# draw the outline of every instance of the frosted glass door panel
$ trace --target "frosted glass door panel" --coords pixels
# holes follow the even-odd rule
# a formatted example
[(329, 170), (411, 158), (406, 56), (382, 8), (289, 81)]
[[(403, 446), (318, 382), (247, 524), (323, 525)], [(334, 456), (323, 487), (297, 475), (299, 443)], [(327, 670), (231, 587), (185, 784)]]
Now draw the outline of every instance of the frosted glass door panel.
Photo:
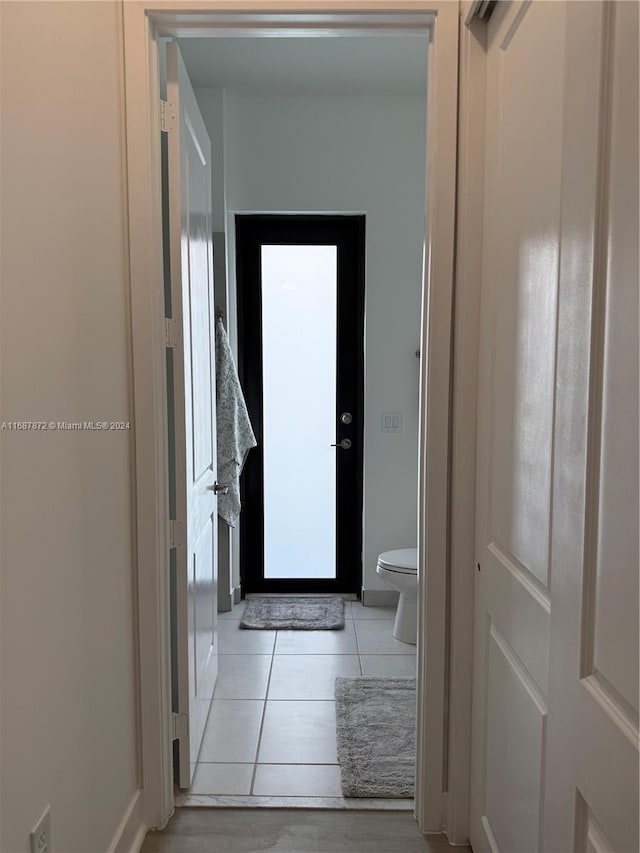
[(336, 451), (332, 445), (336, 436), (337, 268), (337, 247), (324, 245), (263, 245), (261, 253), (262, 292), (264, 506), (264, 578), (328, 579), (336, 577)]

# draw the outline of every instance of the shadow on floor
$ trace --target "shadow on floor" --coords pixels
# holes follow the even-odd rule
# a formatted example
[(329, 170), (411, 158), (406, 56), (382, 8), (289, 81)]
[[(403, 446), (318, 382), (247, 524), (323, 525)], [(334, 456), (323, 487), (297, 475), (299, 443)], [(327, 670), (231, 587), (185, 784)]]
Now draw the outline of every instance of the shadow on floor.
[(443, 853), (454, 850), (458, 853), (471, 853), (468, 847), (450, 847), (443, 836), (422, 836), (412, 814), (404, 812), (369, 812), (287, 809), (246, 809), (180, 808), (163, 831), (147, 833), (140, 853), (285, 853)]

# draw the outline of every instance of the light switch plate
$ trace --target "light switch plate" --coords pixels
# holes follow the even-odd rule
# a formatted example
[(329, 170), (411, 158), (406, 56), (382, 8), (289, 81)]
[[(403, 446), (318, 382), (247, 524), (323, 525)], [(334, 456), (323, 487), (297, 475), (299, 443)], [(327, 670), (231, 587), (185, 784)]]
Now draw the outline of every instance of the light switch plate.
[(48, 804), (43, 814), (30, 833), (30, 849), (31, 853), (52, 853), (51, 840), (51, 816), (50, 807)]
[(402, 433), (402, 412), (398, 411), (393, 411), (391, 412), (382, 412), (381, 419), (381, 433)]

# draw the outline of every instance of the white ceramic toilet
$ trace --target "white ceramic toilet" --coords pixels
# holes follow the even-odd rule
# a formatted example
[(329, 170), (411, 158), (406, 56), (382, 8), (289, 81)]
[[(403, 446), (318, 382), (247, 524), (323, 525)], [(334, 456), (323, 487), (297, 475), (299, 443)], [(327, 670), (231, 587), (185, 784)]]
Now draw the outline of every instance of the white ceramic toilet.
[(389, 551), (379, 554), (376, 571), (379, 576), (387, 585), (400, 592), (400, 596), (397, 608), (393, 632), (393, 636), (400, 641), (415, 645), (417, 641), (417, 548), (409, 548)]

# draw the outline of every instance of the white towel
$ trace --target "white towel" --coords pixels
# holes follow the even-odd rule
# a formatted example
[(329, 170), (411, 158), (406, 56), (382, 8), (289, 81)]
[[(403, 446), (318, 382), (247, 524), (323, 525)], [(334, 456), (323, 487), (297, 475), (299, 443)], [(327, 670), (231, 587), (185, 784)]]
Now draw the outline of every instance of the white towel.
[(217, 477), (219, 484), (228, 485), (228, 494), (218, 496), (218, 514), (231, 528), (236, 526), (241, 507), (240, 494), (240, 476), (249, 450), (257, 444), (247, 411), (246, 405), (226, 333), (222, 320), (218, 319), (216, 325), (215, 347), (216, 353), (216, 400), (217, 422)]

